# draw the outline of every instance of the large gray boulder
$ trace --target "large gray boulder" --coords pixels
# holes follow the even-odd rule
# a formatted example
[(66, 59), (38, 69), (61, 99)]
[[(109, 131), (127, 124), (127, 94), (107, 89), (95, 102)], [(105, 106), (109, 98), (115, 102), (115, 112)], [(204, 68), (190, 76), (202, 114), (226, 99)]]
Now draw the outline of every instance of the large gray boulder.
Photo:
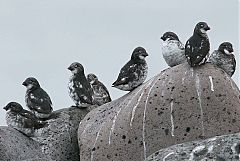
[[(47, 125), (40, 129), (35, 131), (34, 137), (29, 138), (17, 131), (13, 129), (6, 127), (1, 127), (0, 129), (1, 133), (0, 134), (1, 140), (4, 140), (6, 142), (0, 142), (0, 148), (2, 152), (0, 155), (4, 155), (5, 157), (0, 157), (0, 159), (4, 158), (4, 161), (11, 160), (9, 161), (28, 160), (35, 160), (40, 161), (41, 158), (38, 156), (45, 156), (48, 158), (47, 161), (79, 161), (79, 150), (77, 136), (77, 130), (80, 122), (90, 110), (98, 106), (90, 106), (89, 108), (85, 108), (81, 109), (74, 107), (67, 108), (59, 110), (53, 112), (51, 116), (47, 121)], [(11, 135), (9, 135), (7, 130), (3, 129), (11, 129)], [(34, 159), (33, 156), (38, 158)], [(21, 148), (25, 146), (27, 148)]]
[(210, 138), (210, 139), (195, 141), (180, 144), (172, 146), (168, 148), (160, 150), (148, 157), (147, 161), (239, 161), (240, 159), (240, 133), (236, 133), (238, 134), (232, 134), (221, 136)]
[(239, 90), (233, 81), (224, 71), (209, 64), (194, 68), (190, 68), (188, 64), (185, 63), (166, 70), (151, 79), (131, 92), (116, 100), (106, 104), (90, 112), (81, 122), (78, 132), (78, 138), (80, 150), (80, 158), (84, 161), (97, 161), (128, 160), (135, 161), (144, 160), (156, 151), (179, 143), (196, 140), (209, 138), (214, 136), (240, 132), (240, 94)]
[(28, 160), (49, 161), (50, 159), (42, 153), (40, 144), (37, 142), (26, 136), (14, 129), (10, 127), (5, 127), (1, 126), (0, 129), (0, 161), (19, 161)]

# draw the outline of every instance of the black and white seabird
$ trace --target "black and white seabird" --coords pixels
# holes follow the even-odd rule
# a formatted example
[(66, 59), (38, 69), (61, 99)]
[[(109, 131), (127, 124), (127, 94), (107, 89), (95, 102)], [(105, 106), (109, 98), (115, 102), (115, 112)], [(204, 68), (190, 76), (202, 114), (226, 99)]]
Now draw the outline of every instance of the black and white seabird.
[(112, 87), (118, 88), (118, 89), (126, 91), (131, 91), (135, 88), (142, 84), (145, 80), (147, 76), (148, 70), (147, 64), (145, 58), (146, 57), (149, 55), (143, 47), (138, 47), (136, 48), (135, 48), (132, 54), (131, 59), (128, 63), (124, 65), (121, 69), (117, 79), (112, 85)]
[(236, 62), (235, 57), (233, 53), (233, 47), (231, 43), (229, 42), (224, 42), (219, 46), (218, 50), (215, 50), (210, 56), (207, 62), (209, 62), (224, 70), (230, 77), (234, 74), (236, 67)]
[(93, 94), (94, 96), (93, 90), (90, 84), (87, 80), (84, 73), (84, 69), (82, 65), (80, 63), (76, 62), (73, 62), (68, 68), (72, 73), (73, 75), (71, 76), (68, 84), (69, 94), (72, 99), (77, 107), (82, 108), (90, 106), (92, 104), (94, 104), (93, 99)]
[(25, 97), (26, 106), (35, 114), (37, 118), (43, 119), (47, 119), (51, 114), (53, 109), (51, 100), (48, 94), (41, 88), (39, 83), (36, 78), (30, 77), (29, 77), (21, 84), (25, 86), (26, 86), (27, 89)]
[(94, 74), (91, 73), (87, 75), (87, 79), (91, 85), (93, 89), (94, 93), (94, 98), (95, 102), (99, 105), (102, 105), (106, 103), (111, 101), (111, 98), (109, 93), (107, 89), (102, 82), (99, 81), (97, 76)]
[(187, 61), (191, 67), (198, 66), (205, 63), (209, 54), (210, 46), (209, 40), (207, 35), (206, 32), (211, 29), (210, 28), (205, 22), (199, 22), (195, 27), (193, 35), (189, 38), (185, 45), (185, 55), (187, 59)]
[(184, 63), (186, 60), (184, 46), (179, 39), (177, 35), (173, 32), (165, 32), (161, 38), (163, 40), (162, 49), (162, 53), (163, 57), (168, 65), (171, 67)]
[(44, 127), (44, 126), (46, 123), (47, 122), (40, 121), (34, 114), (29, 111), (23, 109), (23, 108), (19, 103), (15, 102), (10, 102), (2, 109), (5, 109), (7, 111), (6, 116), (6, 122), (8, 126), (13, 128), (19, 131), (28, 136), (33, 136), (35, 129), (38, 129)]

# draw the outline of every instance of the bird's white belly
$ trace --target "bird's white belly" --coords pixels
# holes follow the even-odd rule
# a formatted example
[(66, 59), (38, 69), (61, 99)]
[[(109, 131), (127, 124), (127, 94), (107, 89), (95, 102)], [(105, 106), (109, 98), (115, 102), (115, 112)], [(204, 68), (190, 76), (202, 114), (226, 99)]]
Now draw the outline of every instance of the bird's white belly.
[(171, 42), (163, 44), (162, 49), (162, 53), (163, 57), (168, 65), (171, 67), (178, 65), (185, 62), (186, 60), (184, 49), (180, 49), (178, 45), (175, 43), (169, 43)]

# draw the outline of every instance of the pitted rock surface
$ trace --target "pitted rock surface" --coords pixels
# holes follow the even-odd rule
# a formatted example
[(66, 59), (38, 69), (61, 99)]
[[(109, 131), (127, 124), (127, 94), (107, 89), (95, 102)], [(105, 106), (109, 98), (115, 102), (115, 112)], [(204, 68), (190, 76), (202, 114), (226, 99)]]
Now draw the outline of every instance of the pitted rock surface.
[(54, 111), (50, 118), (50, 119), (47, 120), (47, 126), (36, 131), (35, 132), (35, 137), (32, 137), (33, 139), (41, 144), (41, 146), (43, 153), (47, 155), (50, 158), (55, 161), (79, 161), (79, 151), (77, 135), (77, 130), (80, 122), (85, 116), (89, 111), (97, 107), (98, 106), (91, 106), (88, 108), (82, 108), (72, 107), (63, 109), (56, 111)]
[(150, 80), (124, 96), (112, 102), (106, 104), (90, 112), (82, 121), (79, 127), (78, 134), (78, 138), (80, 150), (80, 156), (81, 160), (102, 161), (116, 161), (127, 160), (136, 161), (143, 160), (156, 151), (179, 143), (196, 140), (209, 138), (214, 136), (240, 132), (240, 95), (239, 90), (230, 77), (222, 70), (210, 64), (206, 64), (195, 68), (191, 68), (185, 63), (165, 70)]
[(150, 156), (148, 157), (147, 161), (201, 161), (239, 161), (240, 159), (240, 133), (236, 133), (238, 134), (232, 134), (221, 136), (214, 137), (210, 139), (203, 140), (184, 143), (172, 146), (168, 148), (159, 150)]
[[(24, 161), (22, 160), (31, 161), (79, 161), (79, 151), (77, 135), (77, 130), (80, 122), (85, 116), (89, 111), (97, 107), (98, 106), (91, 106), (88, 108), (81, 108), (72, 107), (59, 110), (52, 113), (51, 117), (47, 120), (47, 124), (42, 129), (36, 130), (34, 134), (35, 136), (30, 138), (24, 135), (18, 131), (9, 127), (0, 127), (0, 149), (1, 153), (0, 156), (0, 160), (2, 159), (5, 161)], [(49, 157), (46, 159), (44, 158)]]
[(1, 126), (0, 129), (0, 161), (16, 161), (31, 160), (33, 159), (41, 161), (52, 161), (48, 158), (42, 153), (40, 144), (39, 143), (24, 135), (18, 131), (10, 127), (5, 127)]

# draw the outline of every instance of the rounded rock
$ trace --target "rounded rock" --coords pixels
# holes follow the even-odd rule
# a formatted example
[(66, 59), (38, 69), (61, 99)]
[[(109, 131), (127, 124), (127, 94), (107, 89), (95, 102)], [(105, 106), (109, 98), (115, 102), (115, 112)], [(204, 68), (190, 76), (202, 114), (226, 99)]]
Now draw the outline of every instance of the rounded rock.
[(143, 160), (156, 151), (163, 148), (183, 142), (209, 138), (215, 136), (238, 132), (240, 129), (240, 93), (238, 88), (229, 76), (222, 70), (210, 64), (206, 64), (199, 67), (192, 68), (186, 63), (165, 70), (150, 80), (124, 96), (112, 102), (106, 104), (90, 112), (82, 121), (79, 127), (78, 134), (78, 138), (80, 149), (80, 158), (84, 160), (100, 161), (101, 160), (107, 161), (114, 160), (127, 160), (136, 161)]

